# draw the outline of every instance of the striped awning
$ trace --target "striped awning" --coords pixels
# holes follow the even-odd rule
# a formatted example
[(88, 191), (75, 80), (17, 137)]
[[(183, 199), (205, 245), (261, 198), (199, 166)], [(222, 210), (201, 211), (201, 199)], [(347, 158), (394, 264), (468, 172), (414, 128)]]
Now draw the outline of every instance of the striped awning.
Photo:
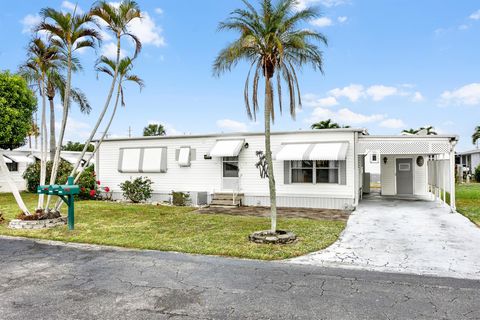
[(277, 160), (332, 160), (330, 161), (339, 160), (345, 160), (348, 148), (348, 142), (326, 142), (324, 143), (291, 143), (282, 145), (281, 149), (276, 153), (275, 158)]

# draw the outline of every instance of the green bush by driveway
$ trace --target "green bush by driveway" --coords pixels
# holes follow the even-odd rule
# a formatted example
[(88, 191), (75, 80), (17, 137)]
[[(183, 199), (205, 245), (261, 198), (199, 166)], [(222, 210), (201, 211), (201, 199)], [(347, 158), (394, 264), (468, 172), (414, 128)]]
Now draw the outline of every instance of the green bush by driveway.
[(473, 183), (469, 184), (465, 184), (457, 185), (456, 194), (456, 201), (457, 211), (465, 216), (471, 220), (480, 227), (480, 183)]

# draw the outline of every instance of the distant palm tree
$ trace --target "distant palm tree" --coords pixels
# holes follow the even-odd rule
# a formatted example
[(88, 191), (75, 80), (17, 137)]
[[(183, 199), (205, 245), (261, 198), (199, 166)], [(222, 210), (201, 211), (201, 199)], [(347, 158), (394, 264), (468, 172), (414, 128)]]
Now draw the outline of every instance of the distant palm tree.
[(129, 32), (129, 26), (133, 20), (141, 18), (141, 12), (138, 5), (135, 1), (128, 0), (124, 0), (117, 5), (113, 3), (105, 1), (98, 1), (91, 10), (90, 15), (106, 24), (108, 30), (112, 31), (114, 33), (116, 41), (116, 53), (115, 66), (111, 85), (103, 108), (98, 118), (94, 127), (85, 143), (85, 146), (73, 168), (71, 175), (73, 176), (79, 168), (83, 158), (105, 116), (115, 89), (115, 84), (117, 80), (120, 62), (121, 42), (121, 38), (126, 36), (132, 40), (135, 46), (135, 50), (134, 57), (136, 57), (140, 51), (142, 46), (140, 41), (137, 36)]
[(414, 128), (408, 129), (406, 129), (402, 131), (402, 134), (411, 135), (416, 135), (422, 131), (422, 130), (426, 130), (426, 134), (429, 135), (437, 135), (433, 126), (428, 126), (424, 127), (421, 127), (417, 129), (412, 129)]
[(143, 136), (162, 136), (166, 135), (166, 131), (163, 125), (159, 124), (149, 124), (148, 126), (144, 128), (143, 132)]
[[(41, 38), (37, 37), (30, 42), (27, 53), (27, 60), (20, 68), (20, 73), (29, 82), (38, 84), (38, 90), (42, 99), (41, 120), (41, 124), (39, 132), (40, 138), (41, 157), (40, 174), (40, 185), (44, 185), (46, 181), (46, 167), (47, 145), (46, 107), (46, 88), (47, 74), (53, 69), (57, 68), (60, 63), (60, 54), (57, 47), (43, 41)], [(44, 195), (40, 193), (37, 206), (38, 209), (43, 209), (44, 199)], [(38, 134), (38, 127), (32, 127), (32, 129), (37, 129)]]
[(417, 129), (409, 128), (411, 129), (404, 129), (402, 132), (402, 134), (409, 135), (413, 135), (417, 134), (419, 130)]
[(346, 128), (350, 128), (350, 126), (341, 126), (337, 123), (332, 121), (331, 119), (326, 119), (328, 120), (320, 121), (311, 125), (311, 129), (317, 130), (322, 129), (329, 129)]
[(480, 126), (476, 126), (474, 133), (472, 136), (472, 143), (475, 144), (480, 140)]
[(40, 134), (39, 128), (38, 128), (37, 124), (33, 121), (32, 120), (31, 128), (28, 134), (29, 144), (29, 148), (32, 149), (32, 137), (33, 137), (37, 138)]
[[(63, 54), (66, 65), (67, 73), (64, 95), (62, 121), (50, 178), (50, 185), (55, 183), (60, 162), (60, 153), (66, 128), (69, 111), (69, 106), (71, 95), (71, 89), (73, 62), (75, 58), (74, 54), (77, 50), (85, 48), (95, 48), (95, 41), (100, 41), (101, 37), (98, 31), (91, 27), (92, 23), (96, 23), (93, 17), (90, 13), (78, 13), (75, 9), (73, 13), (64, 13), (51, 8), (43, 8), (41, 14), (43, 20), (36, 29), (38, 31), (44, 31), (47, 33), (51, 43), (57, 47), (59, 51)], [(47, 202), (47, 208), (49, 205), (51, 197), (49, 196)]]
[[(219, 30), (235, 31), (239, 34), (238, 38), (219, 53), (213, 65), (214, 74), (218, 76), (224, 72), (229, 71), (241, 61), (247, 61), (250, 65), (244, 88), (244, 99), (248, 116), (256, 120), (256, 115), (259, 110), (258, 97), (258, 90), (260, 78), (265, 80), (265, 103), (264, 107), (265, 135), (265, 155), (269, 184), (271, 215), (271, 232), (276, 233), (276, 192), (270, 139), (271, 131), (271, 122), (275, 120), (274, 98), (272, 79), (276, 79), (276, 87), (279, 109), (282, 113), (282, 80), (286, 83), (288, 91), (290, 115), (295, 118), (298, 97), (298, 106), (301, 107), (300, 90), (296, 69), (308, 64), (314, 68), (323, 71), (323, 60), (322, 53), (316, 43), (327, 44), (327, 38), (322, 34), (305, 27), (305, 23), (319, 16), (319, 12), (312, 8), (296, 9), (297, 0), (279, 0), (274, 4), (269, 0), (259, 0), (259, 10), (246, 0), (242, 0), (246, 8), (234, 10), (226, 20), (219, 25)], [(252, 91), (250, 97), (250, 76), (253, 71)]]

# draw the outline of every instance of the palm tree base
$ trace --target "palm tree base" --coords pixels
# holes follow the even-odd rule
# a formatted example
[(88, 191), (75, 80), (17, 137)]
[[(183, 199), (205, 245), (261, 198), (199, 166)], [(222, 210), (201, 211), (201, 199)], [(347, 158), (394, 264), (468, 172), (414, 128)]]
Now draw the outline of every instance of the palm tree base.
[(284, 230), (278, 230), (274, 233), (269, 230), (261, 231), (254, 232), (248, 236), (251, 242), (262, 244), (287, 244), (295, 242), (297, 238), (293, 232)]

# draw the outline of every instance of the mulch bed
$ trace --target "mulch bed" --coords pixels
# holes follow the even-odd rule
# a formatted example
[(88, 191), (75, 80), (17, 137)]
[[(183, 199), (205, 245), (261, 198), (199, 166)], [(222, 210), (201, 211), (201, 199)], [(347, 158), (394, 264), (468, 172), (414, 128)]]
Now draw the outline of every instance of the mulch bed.
[[(294, 208), (285, 208), (277, 208), (277, 214), (279, 218), (302, 218), (318, 220), (347, 221), (351, 212), (350, 211), (331, 209)], [(270, 217), (270, 207), (252, 207), (242, 206), (244, 207), (232, 208), (210, 207), (201, 208), (195, 211), (196, 213), (203, 214), (222, 214), (244, 216)]]

